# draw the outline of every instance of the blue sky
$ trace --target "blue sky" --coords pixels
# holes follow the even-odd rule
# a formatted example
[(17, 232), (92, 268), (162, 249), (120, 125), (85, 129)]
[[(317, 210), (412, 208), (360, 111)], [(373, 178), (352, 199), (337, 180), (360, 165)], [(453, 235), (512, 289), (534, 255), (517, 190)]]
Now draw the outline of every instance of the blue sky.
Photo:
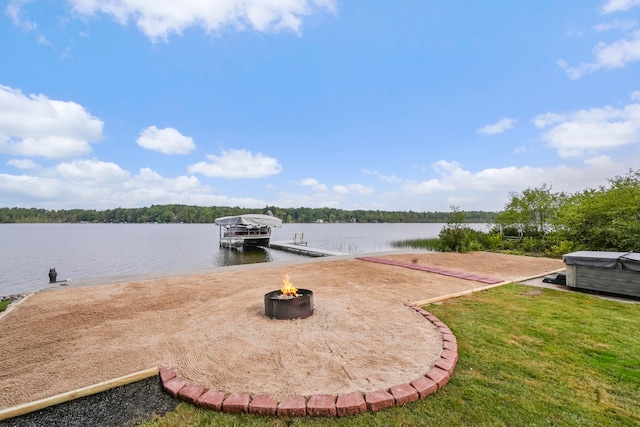
[(0, 206), (54, 209), (136, 207), (173, 203), (205, 206), (278, 207), (332, 207), (346, 209), (449, 211), (451, 205), (466, 210), (502, 210), (511, 193), (548, 184), (555, 191), (574, 192), (607, 184), (608, 179), (640, 167), (640, 0), (579, 0), (523, 2), (451, 0), (366, 1), (308, 0), (3, 0), (0, 23)]

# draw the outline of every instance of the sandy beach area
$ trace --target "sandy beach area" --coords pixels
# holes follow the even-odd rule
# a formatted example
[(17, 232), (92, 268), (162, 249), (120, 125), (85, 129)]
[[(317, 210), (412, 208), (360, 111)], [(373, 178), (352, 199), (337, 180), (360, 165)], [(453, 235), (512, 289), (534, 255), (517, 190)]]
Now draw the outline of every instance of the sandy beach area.
[[(205, 387), (231, 393), (268, 394), (277, 399), (291, 396), (373, 391), (410, 381), (426, 373), (440, 356), (442, 342), (440, 331), (404, 304), (478, 288), (487, 284), (397, 266), (374, 263), (348, 256), (316, 259), (298, 263), (274, 263), (218, 269), (190, 274), (143, 278), (83, 287), (69, 286), (31, 294), (0, 317), (0, 409), (52, 396), (154, 367), (175, 367), (182, 377)], [(398, 253), (373, 256), (415, 264), (442, 268), (511, 281), (542, 275), (564, 267), (562, 260), (476, 252), (468, 254), (446, 253)], [(279, 288), (286, 273), (294, 286), (314, 291), (314, 315), (306, 319), (274, 320), (264, 317), (264, 294)]]

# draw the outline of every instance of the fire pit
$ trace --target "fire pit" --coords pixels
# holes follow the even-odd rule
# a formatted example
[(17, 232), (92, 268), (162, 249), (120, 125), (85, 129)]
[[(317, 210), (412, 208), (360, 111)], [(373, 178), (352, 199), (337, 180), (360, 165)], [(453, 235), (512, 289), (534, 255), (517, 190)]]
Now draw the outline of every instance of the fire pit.
[(286, 275), (281, 289), (267, 293), (264, 297), (265, 305), (265, 315), (270, 318), (275, 319), (303, 319), (312, 315), (313, 311), (313, 292), (306, 289), (298, 289), (293, 286), (289, 280), (289, 276)]

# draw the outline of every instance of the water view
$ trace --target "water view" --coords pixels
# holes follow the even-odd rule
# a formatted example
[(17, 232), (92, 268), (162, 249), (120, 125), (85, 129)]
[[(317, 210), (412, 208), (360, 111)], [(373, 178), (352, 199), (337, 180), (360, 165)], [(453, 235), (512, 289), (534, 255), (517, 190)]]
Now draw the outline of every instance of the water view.
[[(48, 285), (49, 268), (56, 267), (58, 280), (92, 278), (136, 274), (163, 273), (252, 263), (281, 261), (307, 258), (300, 255), (267, 248), (248, 250), (224, 249), (219, 247), (219, 228), (213, 224), (0, 224), (0, 295), (36, 291)], [(392, 241), (400, 240), (437, 237), (444, 224), (358, 224), (352, 223), (326, 224), (287, 224), (273, 230), (272, 240), (292, 240), (294, 233), (302, 233), (309, 246), (354, 254), (395, 250)], [(485, 230), (486, 225), (476, 224), (477, 229)]]

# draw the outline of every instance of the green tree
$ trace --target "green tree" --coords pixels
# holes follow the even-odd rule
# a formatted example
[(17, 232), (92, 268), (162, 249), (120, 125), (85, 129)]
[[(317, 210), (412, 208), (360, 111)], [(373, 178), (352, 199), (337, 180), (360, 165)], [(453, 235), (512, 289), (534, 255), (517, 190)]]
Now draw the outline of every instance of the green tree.
[(574, 242), (581, 248), (587, 250), (640, 251), (640, 171), (629, 170), (626, 176), (617, 176), (609, 181), (609, 186), (602, 186), (597, 189), (588, 189), (570, 196), (567, 196), (560, 208), (555, 223), (559, 233), (567, 240)]
[(439, 233), (439, 237), (442, 250), (446, 252), (467, 252), (471, 250), (471, 245), (473, 237), (473, 230), (465, 225), (465, 213), (457, 206), (451, 206), (452, 213), (447, 223)]
[(531, 236), (540, 236), (547, 233), (554, 218), (557, 213), (560, 196), (551, 192), (551, 187), (544, 184), (539, 188), (528, 188), (521, 193), (514, 192), (510, 193), (510, 200), (505, 206), (504, 211), (496, 215), (496, 223), (503, 227), (515, 229), (524, 235)]

